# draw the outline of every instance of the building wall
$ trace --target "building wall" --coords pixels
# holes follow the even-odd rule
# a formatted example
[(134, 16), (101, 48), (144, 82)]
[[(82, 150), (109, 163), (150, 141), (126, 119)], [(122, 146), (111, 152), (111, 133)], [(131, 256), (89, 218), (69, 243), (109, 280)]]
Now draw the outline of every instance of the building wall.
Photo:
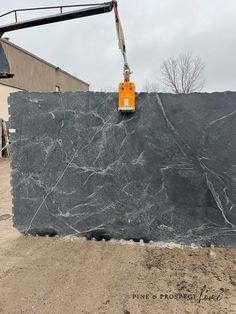
[(34, 55), (23, 49), (4, 39), (0, 39), (11, 69), (11, 73), (15, 74), (14, 78), (6, 79), (0, 79), (0, 117), (6, 121), (8, 121), (8, 104), (7, 100), (10, 93), (22, 90), (41, 92), (68, 91), (89, 91), (89, 84), (79, 79), (55, 66)]
[(14, 78), (8, 79), (0, 79), (0, 84), (3, 83), (16, 88), (32, 91), (39, 91), (46, 92), (55, 91), (58, 85), (61, 91), (89, 91), (89, 84), (75, 77), (55, 66), (37, 57), (17, 46), (6, 40), (2, 39), (1, 41), (4, 50), (7, 56), (11, 69), (11, 73), (15, 74)]
[(0, 119), (2, 119), (6, 121), (8, 121), (9, 116), (8, 113), (8, 102), (7, 100), (10, 94), (21, 90), (13, 87), (12, 87), (0, 84)]

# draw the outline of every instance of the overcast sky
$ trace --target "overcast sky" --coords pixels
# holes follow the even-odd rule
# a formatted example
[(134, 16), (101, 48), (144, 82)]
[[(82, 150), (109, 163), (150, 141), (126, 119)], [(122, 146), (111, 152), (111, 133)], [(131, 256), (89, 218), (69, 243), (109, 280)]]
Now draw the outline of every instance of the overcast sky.
[[(118, 0), (120, 14), (126, 39), (128, 60), (133, 72), (132, 80), (136, 83), (137, 89), (141, 90), (146, 81), (155, 82), (159, 81), (160, 66), (163, 59), (187, 52), (200, 57), (206, 64), (205, 76), (207, 83), (204, 91), (215, 91), (236, 90), (236, 0), (142, 0)], [(110, 89), (115, 88), (122, 79), (123, 63), (122, 56), (118, 48), (113, 12), (105, 14), (43, 26), (6, 33), (4, 37), (9, 37), (12, 42), (24, 48), (55, 65), (90, 83), (92, 90)], [(14, 9), (40, 6), (77, 4), (95, 2), (86, 0), (10, 0), (1, 2), (1, 13)], [(20, 14), (21, 19), (34, 17), (36, 13)], [(1, 25), (8, 23), (10, 19), (2, 19)]]

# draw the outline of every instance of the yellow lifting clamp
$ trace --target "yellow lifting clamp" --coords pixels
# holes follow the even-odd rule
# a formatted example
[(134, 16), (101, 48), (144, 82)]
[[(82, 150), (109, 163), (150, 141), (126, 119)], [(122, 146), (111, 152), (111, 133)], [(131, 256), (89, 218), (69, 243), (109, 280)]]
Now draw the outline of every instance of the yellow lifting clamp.
[(135, 112), (135, 84), (132, 82), (130, 82), (130, 78), (131, 72), (127, 61), (126, 52), (126, 48), (124, 35), (119, 16), (118, 11), (118, 6), (117, 1), (113, 0), (114, 13), (115, 12), (116, 25), (119, 47), (122, 53), (124, 60), (124, 82), (120, 83), (119, 86), (119, 92), (118, 111), (121, 112)]
[(118, 111), (121, 112), (135, 112), (135, 84), (129, 80), (130, 75), (130, 71), (128, 70), (127, 69), (124, 73), (124, 82), (119, 84), (119, 94)]

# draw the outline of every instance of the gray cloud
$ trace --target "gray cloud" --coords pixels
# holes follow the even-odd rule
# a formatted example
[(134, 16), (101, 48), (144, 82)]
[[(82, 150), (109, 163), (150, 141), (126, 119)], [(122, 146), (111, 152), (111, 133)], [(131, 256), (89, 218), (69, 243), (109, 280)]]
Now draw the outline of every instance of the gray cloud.
[[(235, 90), (236, 82), (235, 70), (236, 66), (235, 54), (236, 50), (236, 21), (235, 17), (236, 7), (236, 0), (168, 0), (162, 1), (150, 0), (146, 1), (134, 0), (119, 0), (119, 9), (126, 37), (129, 63), (134, 73), (133, 78), (140, 90), (147, 79), (152, 82), (158, 80), (160, 66), (163, 59), (170, 56), (185, 52), (190, 52), (201, 57), (206, 65), (206, 76), (207, 84), (205, 90), (212, 91)], [(122, 77), (122, 57), (118, 49), (113, 13), (102, 15), (23, 30), (5, 34), (11, 41), (56, 65), (87, 81), (91, 84), (92, 89), (99, 90), (105, 88), (116, 88)], [(1, 5), (1, 12), (21, 7), (30, 7), (62, 4), (63, 1), (44, 0), (43, 2), (38, 0), (9, 0)], [(20, 17), (30, 18), (32, 14), (25, 14)], [(78, 4), (78, 1), (72, 0), (70, 4)], [(2, 24), (9, 21), (5, 19)], [(91, 1), (83, 1), (84, 4)]]

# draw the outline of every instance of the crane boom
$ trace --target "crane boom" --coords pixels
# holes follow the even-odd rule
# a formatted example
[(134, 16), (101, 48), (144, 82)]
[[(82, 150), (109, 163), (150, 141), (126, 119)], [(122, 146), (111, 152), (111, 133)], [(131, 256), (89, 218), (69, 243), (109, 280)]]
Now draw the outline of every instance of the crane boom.
[[(78, 5), (51, 7), (34, 8), (28, 9), (24, 9), (14, 10), (6, 13), (0, 16), (0, 18), (4, 16), (8, 15), (15, 12), (15, 22), (7, 25), (0, 26), (0, 39), (6, 31), (8, 32), (37, 26), (59, 22), (74, 19), (100, 14), (107, 13), (113, 10), (114, 5), (114, 1), (109, 1), (111, 2), (107, 2), (91, 5)], [(26, 11), (52, 9), (56, 8), (60, 8), (60, 13), (52, 15), (37, 18), (18, 22), (17, 16), (17, 12), (22, 11)], [(11, 78), (15, 75), (10, 72), (10, 67), (6, 55), (4, 51), (1, 42), (0, 45), (0, 79)], [(86, 6), (86, 8), (71, 11), (67, 12), (62, 12), (63, 8), (76, 7), (78, 6)]]
[[(56, 14), (29, 20), (19, 22), (18, 23), (17, 18), (15, 23), (7, 24), (9, 25), (0, 26), (0, 37), (2, 37), (5, 32), (13, 31), (26, 28), (38, 26), (48, 24), (74, 19), (95, 15), (111, 12), (113, 8), (113, 1), (109, 1), (111, 2), (106, 2), (103, 4), (94, 5), (94, 6), (83, 9), (67, 12), (63, 12)], [(55, 8), (60, 8), (62, 12), (63, 7), (69, 7), (67, 6), (61, 6), (59, 7), (45, 7), (42, 9)], [(18, 11), (22, 11), (24, 10), (15, 10), (7, 13), (2, 16), (15, 12), (15, 17)], [(24, 11), (34, 10), (35, 10), (35, 8), (33, 9), (26, 10)], [(37, 9), (41, 9), (43, 8), (39, 8)]]
[[(124, 82), (119, 84), (119, 98), (118, 111), (123, 112), (135, 112), (135, 84), (129, 81), (131, 72), (126, 57), (126, 48), (124, 35), (118, 12), (118, 5), (116, 0), (113, 1), (95, 4), (76, 5), (33, 8), (14, 10), (1, 15), (0, 18), (15, 12), (15, 22), (4, 26), (0, 26), (0, 39), (5, 32), (13, 31), (53, 23), (95, 15), (111, 12), (114, 8), (119, 46), (124, 59)], [(17, 12), (54, 9), (59, 8), (61, 13), (18, 22)], [(0, 79), (11, 78), (15, 75), (10, 73), (10, 66), (0, 41)], [(80, 7), (83, 6), (87, 8), (67, 12), (63, 12), (63, 8)]]

